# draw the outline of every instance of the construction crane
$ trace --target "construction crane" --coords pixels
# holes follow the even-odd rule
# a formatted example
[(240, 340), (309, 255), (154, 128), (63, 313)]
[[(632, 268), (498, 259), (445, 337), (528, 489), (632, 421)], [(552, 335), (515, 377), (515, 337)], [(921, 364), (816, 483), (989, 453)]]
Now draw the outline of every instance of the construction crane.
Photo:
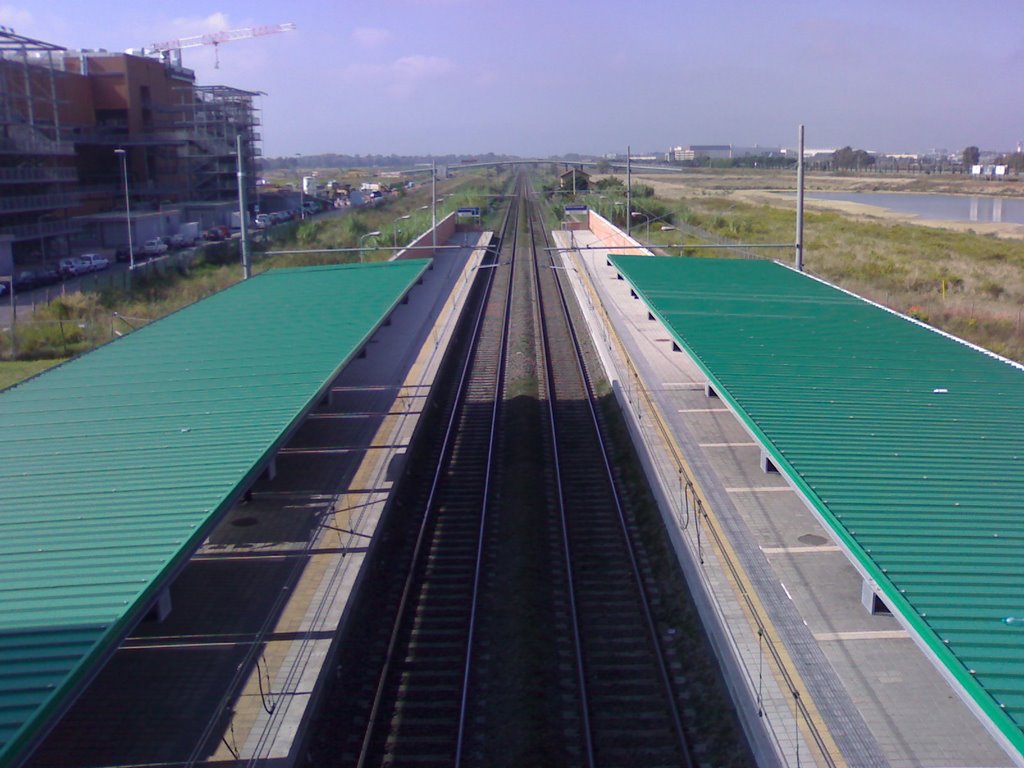
[(181, 50), (185, 48), (213, 45), (215, 52), (215, 68), (219, 68), (219, 44), (273, 34), (295, 31), (297, 27), (293, 22), (278, 24), (219, 31), (201, 35), (191, 36), (152, 45), (147, 48), (147, 52), (159, 52), (164, 62), (181, 66)]

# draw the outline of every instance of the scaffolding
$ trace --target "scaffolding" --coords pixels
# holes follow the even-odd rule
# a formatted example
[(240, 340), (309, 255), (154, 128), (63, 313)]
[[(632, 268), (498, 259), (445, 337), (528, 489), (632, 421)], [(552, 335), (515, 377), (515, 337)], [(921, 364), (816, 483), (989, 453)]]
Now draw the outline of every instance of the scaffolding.
[(73, 50), (22, 36), (0, 26), (0, 243), (11, 243), (0, 255), (26, 268), (70, 254), (73, 248), (93, 247), (78, 218), (124, 208), (127, 195), (133, 210), (150, 211), (191, 202), (224, 202), (238, 200), (238, 137), (242, 137), (242, 165), (250, 199), (255, 199), (256, 160), (261, 155), (257, 98), (263, 93), (219, 85), (197, 86), (194, 72), (152, 56), (96, 50)]
[(7, 28), (0, 27), (0, 234), (13, 242), (15, 252), (46, 254), (47, 240), (73, 234), (77, 228), (67, 217), (67, 213), (80, 203), (72, 127), (66, 124), (62, 112), (65, 102), (66, 81), (71, 77), (66, 71), (63, 47), (19, 35)]
[(194, 86), (188, 127), (189, 140), (186, 149), (189, 162), (190, 198), (199, 201), (218, 201), (236, 199), (238, 195), (238, 160), (236, 148), (237, 137), (241, 135), (243, 150), (242, 164), (248, 188), (246, 192), (249, 199), (255, 199), (256, 158), (261, 154), (258, 144), (261, 138), (257, 130), (261, 122), (255, 100), (262, 92), (244, 90), (222, 85)]

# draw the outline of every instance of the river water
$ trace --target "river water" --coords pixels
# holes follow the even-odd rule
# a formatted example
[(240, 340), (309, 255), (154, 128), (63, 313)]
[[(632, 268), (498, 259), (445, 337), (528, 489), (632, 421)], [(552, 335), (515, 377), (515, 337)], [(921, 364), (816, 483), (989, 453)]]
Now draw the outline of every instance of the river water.
[(924, 219), (989, 223), (1009, 223), (1024, 224), (1024, 198), (1010, 198), (960, 195), (885, 193), (816, 193), (807, 193), (807, 198), (858, 203), (884, 208), (894, 212), (916, 215)]

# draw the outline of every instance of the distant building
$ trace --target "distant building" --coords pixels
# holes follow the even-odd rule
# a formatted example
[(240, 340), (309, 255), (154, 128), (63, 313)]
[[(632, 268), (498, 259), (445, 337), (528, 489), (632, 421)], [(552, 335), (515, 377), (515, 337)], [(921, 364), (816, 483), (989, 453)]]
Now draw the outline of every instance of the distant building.
[[(822, 158), (826, 157), (830, 158), (837, 151), (836, 148), (804, 148), (804, 159)], [(796, 148), (787, 149), (783, 148), (780, 154), (787, 156), (797, 157), (798, 153)]]
[(732, 145), (732, 158), (753, 157), (772, 157), (779, 156), (783, 153), (780, 146), (764, 146), (756, 145), (748, 147), (744, 147)]
[(560, 184), (560, 188), (580, 191), (589, 189), (590, 174), (581, 169), (573, 168), (561, 174), (559, 178)]
[(671, 148), (667, 154), (667, 160), (675, 162), (681, 162), (708, 159), (730, 159), (734, 156), (732, 145), (687, 145)]
[(0, 28), (0, 237), (11, 237), (14, 263), (52, 259), (70, 252), (87, 216), (124, 209), (123, 156), (133, 212), (154, 211), (169, 204), (238, 200), (236, 138), (243, 136), (243, 161), (250, 186), (250, 199), (255, 199), (255, 160), (259, 153), (254, 92), (223, 86), (197, 86), (193, 70), (146, 56), (86, 50), (73, 51)]
[(983, 176), (993, 178), (1007, 176), (1008, 165), (996, 164), (976, 164), (971, 166), (971, 176)]

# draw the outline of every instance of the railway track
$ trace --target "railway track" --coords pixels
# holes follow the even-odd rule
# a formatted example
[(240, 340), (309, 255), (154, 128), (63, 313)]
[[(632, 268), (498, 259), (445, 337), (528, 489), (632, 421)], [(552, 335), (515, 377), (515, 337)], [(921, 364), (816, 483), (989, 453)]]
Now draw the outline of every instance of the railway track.
[(540, 337), (554, 457), (555, 492), (563, 535), (568, 586), (579, 652), (579, 674), (584, 710), (582, 717), (586, 765), (616, 765), (673, 766), (690, 764), (690, 756), (665, 655), (651, 611), (630, 517), (616, 481), (595, 404), (596, 397), (580, 343), (573, 326), (558, 266), (549, 256), (547, 235), (536, 201), (528, 208), (534, 223), (531, 228), (536, 293), (542, 322)]
[(418, 454), (434, 468), (420, 473), (418, 486), (402, 491), (417, 511), (396, 528), (389, 554), (363, 610), (364, 633), (347, 641), (364, 652), (344, 662), (340, 693), (326, 698), (340, 709), (333, 726), (312, 745), (310, 764), (459, 766), (536, 764), (584, 766), (686, 766), (692, 763), (673, 678), (671, 652), (652, 615), (649, 592), (656, 588), (643, 552), (636, 553), (636, 525), (619, 490), (580, 343), (573, 330), (568, 301), (550, 257), (538, 203), (532, 200), (525, 178), (520, 178), (500, 235), (496, 258), (486, 273), (475, 312), (463, 321), (471, 331), (465, 352), (450, 371), (443, 413)]
[[(424, 512), (389, 639), (388, 647), (356, 765), (450, 765), (458, 760), (465, 733), (466, 678), (472, 665), (473, 633), (481, 567), (481, 541), (486, 527), (495, 440), (508, 332), (512, 274), (491, 262), (487, 277), (487, 299), (479, 308), (470, 354), (466, 357), (457, 384), (455, 402), (437, 453), (439, 459), (424, 505)], [(502, 238), (503, 243), (519, 205), (516, 199), (508, 211)], [(510, 231), (514, 249), (516, 230)]]

